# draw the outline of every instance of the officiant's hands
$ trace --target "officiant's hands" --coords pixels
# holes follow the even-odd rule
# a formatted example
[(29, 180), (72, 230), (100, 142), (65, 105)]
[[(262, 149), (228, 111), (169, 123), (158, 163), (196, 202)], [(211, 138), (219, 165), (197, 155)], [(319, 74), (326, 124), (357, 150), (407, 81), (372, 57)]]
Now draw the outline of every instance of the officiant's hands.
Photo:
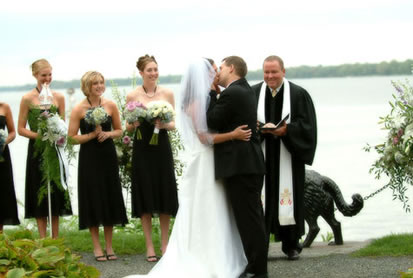
[[(285, 121), (284, 120), (282, 124), (279, 128), (275, 129), (266, 129), (268, 130), (260, 129), (260, 130), (262, 134), (272, 134), (272, 135), (277, 137), (281, 136), (285, 136), (287, 132), (287, 125)], [(276, 126), (276, 125), (270, 122), (263, 125), (262, 128), (275, 128)]]

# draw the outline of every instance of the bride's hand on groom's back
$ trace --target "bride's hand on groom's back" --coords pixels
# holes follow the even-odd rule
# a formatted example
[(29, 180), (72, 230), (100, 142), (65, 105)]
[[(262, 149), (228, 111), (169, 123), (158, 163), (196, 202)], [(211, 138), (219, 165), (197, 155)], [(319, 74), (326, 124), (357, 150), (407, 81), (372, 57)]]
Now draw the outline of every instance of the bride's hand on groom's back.
[(232, 139), (234, 140), (249, 141), (252, 133), (251, 130), (252, 129), (248, 129), (248, 125), (242, 125), (233, 130), (232, 133)]

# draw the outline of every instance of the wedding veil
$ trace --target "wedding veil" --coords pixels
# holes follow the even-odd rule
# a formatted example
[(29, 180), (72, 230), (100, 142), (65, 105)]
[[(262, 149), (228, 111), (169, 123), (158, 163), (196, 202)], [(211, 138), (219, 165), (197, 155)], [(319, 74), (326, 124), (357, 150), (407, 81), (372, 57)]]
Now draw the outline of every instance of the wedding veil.
[(178, 124), (179, 131), (185, 147), (187, 150), (191, 150), (199, 145), (200, 139), (198, 138), (204, 138), (203, 143), (209, 142), (210, 144), (213, 139), (208, 130), (206, 118), (206, 114), (210, 99), (209, 94), (215, 75), (215, 71), (209, 61), (203, 58), (199, 58), (190, 63), (185, 73), (182, 78), (181, 83), (180, 92), (178, 96), (176, 108), (179, 119)]

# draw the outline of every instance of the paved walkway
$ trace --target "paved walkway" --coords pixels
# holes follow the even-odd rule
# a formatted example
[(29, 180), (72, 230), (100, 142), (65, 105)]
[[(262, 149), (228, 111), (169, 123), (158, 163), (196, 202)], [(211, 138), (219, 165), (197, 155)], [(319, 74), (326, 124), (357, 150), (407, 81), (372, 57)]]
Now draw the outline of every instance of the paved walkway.
[[(268, 266), (270, 277), (291, 278), (332, 278), (337, 277), (344, 278), (369, 277), (379, 278), (400, 277), (399, 271), (406, 271), (409, 267), (413, 267), (413, 256), (367, 258), (369, 257), (355, 258), (349, 254), (367, 245), (368, 241), (362, 242), (345, 242), (345, 244), (340, 246), (330, 246), (322, 242), (314, 242), (310, 248), (305, 248), (302, 253), (298, 261), (288, 261), (282, 252), (279, 243), (273, 243), (270, 245)], [(96, 262), (91, 253), (85, 253), (82, 260), (84, 263), (95, 266), (101, 273), (103, 278), (118, 278), (132, 274), (146, 274), (155, 264), (146, 262), (144, 255), (131, 255), (119, 256), (119, 260), (101, 263)]]

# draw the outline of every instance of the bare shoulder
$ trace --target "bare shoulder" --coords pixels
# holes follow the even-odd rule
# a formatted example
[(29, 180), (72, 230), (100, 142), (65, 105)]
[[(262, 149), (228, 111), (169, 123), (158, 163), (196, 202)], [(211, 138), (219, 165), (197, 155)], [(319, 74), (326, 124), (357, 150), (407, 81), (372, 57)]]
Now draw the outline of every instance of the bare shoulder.
[(112, 100), (106, 98), (102, 98), (102, 106), (104, 106), (110, 109), (110, 110), (115, 109), (117, 109), (117, 104)]
[(174, 94), (174, 93), (171, 89), (164, 87), (158, 87), (160, 93), (165, 95), (166, 96), (173, 96)]
[(28, 106), (32, 104), (34, 97), (38, 96), (37, 90), (35, 93), (34, 90), (31, 91), (26, 93), (22, 96), (21, 103), (25, 105), (29, 105)]
[(64, 95), (62, 93), (54, 91), (52, 91), (53, 95), (53, 97), (57, 99), (57, 100), (61, 100), (63, 99), (64, 101)]
[(126, 96), (126, 101), (132, 101), (137, 99), (139, 95), (139, 89), (137, 88), (135, 89), (134, 90), (129, 92)]

